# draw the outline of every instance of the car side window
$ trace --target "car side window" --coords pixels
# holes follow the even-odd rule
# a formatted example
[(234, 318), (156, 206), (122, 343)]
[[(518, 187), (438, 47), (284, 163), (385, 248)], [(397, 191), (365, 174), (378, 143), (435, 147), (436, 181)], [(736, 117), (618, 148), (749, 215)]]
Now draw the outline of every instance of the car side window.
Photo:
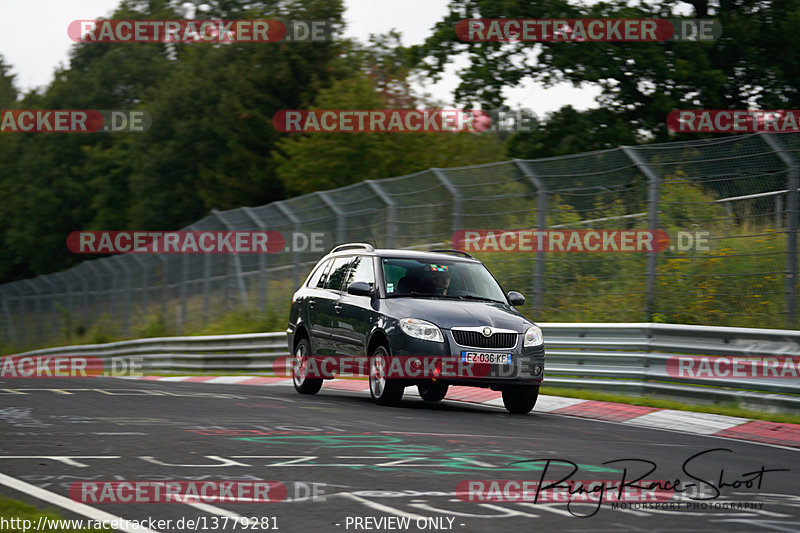
[(386, 286), (387, 295), (398, 291), (398, 281), (403, 278), (408, 271), (407, 269), (397, 265), (389, 263), (389, 259), (383, 259), (383, 269)]
[(375, 276), (372, 258), (368, 256), (358, 256), (353, 259), (345, 289), (355, 282), (367, 282), (372, 290), (375, 286)]
[(327, 260), (316, 269), (309, 278), (307, 285), (307, 287), (318, 288), (322, 288), (324, 285), (326, 272), (331, 263), (331, 260)]
[(332, 260), (332, 265), (325, 284), (325, 289), (337, 290), (341, 290), (348, 268), (353, 257), (339, 257)]

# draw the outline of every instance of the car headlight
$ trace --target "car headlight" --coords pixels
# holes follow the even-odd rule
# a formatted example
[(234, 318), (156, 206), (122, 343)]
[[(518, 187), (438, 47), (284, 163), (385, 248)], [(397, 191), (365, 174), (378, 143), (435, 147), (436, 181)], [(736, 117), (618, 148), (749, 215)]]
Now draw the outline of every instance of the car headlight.
[(415, 338), (437, 342), (444, 342), (443, 336), (439, 328), (435, 325), (429, 322), (420, 319), (410, 318), (404, 318), (399, 321), (402, 330), (408, 335)]
[(533, 325), (534, 326), (529, 327), (524, 336), (524, 346), (529, 347), (538, 346), (543, 344), (543, 338), (541, 329), (537, 326)]

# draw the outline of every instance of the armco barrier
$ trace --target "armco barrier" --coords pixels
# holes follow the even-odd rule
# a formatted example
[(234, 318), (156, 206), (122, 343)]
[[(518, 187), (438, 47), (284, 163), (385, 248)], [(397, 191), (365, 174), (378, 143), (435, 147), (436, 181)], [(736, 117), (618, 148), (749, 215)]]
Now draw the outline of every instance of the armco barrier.
[[(786, 330), (643, 323), (542, 323), (547, 354), (545, 383), (552, 386), (588, 389), (599, 391), (661, 397), (697, 403), (738, 402), (741, 406), (760, 410), (795, 412), (800, 408), (800, 378), (741, 378), (673, 377), (667, 373), (667, 360), (678, 355), (697, 355), (743, 357), (800, 357), (800, 331)], [(272, 333), (150, 338), (91, 345), (70, 346), (38, 350), (16, 355), (83, 355), (104, 358), (127, 356), (142, 356), (144, 372), (241, 371), (270, 372), (277, 357), (289, 355), (285, 332)]]

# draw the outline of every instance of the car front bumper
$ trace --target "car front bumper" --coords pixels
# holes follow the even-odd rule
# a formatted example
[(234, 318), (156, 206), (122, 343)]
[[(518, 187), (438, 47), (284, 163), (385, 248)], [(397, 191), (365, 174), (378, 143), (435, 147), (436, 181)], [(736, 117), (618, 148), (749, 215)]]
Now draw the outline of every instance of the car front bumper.
[[(545, 368), (545, 346), (523, 347), (523, 334), (518, 334), (516, 345), (509, 349), (481, 348), (463, 346), (456, 343), (451, 331), (447, 329), (441, 329), (444, 336), (444, 342), (435, 342), (413, 338), (400, 331), (396, 332), (390, 342), (392, 346), (392, 356), (402, 358), (413, 357), (442, 359), (442, 373), (436, 378), (446, 383), (474, 386), (491, 387), (513, 385), (535, 385), (542, 382)], [(511, 354), (511, 362), (507, 364), (490, 364), (466, 363), (462, 361), (462, 352), (474, 352), (500, 354)]]

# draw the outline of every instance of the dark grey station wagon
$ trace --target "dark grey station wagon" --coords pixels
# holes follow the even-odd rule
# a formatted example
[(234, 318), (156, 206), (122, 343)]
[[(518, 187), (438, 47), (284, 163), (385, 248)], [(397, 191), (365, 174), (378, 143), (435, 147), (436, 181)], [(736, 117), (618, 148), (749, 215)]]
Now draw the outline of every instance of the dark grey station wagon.
[(444, 399), (450, 385), (484, 387), (501, 391), (504, 405), (510, 413), (528, 413), (535, 405), (543, 377), (545, 352), (541, 329), (514, 308), (526, 301), (521, 294), (513, 291), (506, 293), (486, 267), (467, 253), (453, 250), (419, 251), (375, 249), (370, 244), (355, 243), (338, 246), (320, 260), (293, 298), (287, 332), (290, 351), (294, 355), (292, 373), (295, 388), (301, 394), (316, 394), (324, 381), (342, 374), (368, 375), (371, 395), (381, 405), (399, 404), (406, 386), (416, 386), (423, 400), (434, 402)]

